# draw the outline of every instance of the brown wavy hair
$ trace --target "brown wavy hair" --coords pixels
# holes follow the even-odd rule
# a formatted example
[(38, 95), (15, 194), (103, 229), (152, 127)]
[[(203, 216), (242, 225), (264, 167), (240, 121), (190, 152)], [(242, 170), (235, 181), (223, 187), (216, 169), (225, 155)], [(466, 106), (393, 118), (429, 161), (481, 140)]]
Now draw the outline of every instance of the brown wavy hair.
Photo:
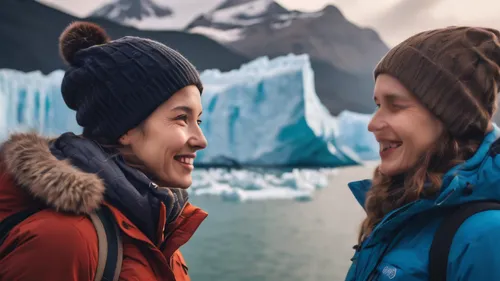
[(421, 157), (413, 168), (412, 168), (403, 175), (391, 177), (382, 174), (377, 166), (374, 172), (372, 188), (368, 191), (365, 203), (365, 208), (367, 216), (362, 222), (358, 238), (358, 243), (360, 243), (371, 233), (374, 228), (383, 218), (389, 212), (408, 203), (415, 201), (421, 198), (431, 198), (437, 195), (440, 189), (443, 175), (454, 166), (463, 162), (471, 157), (477, 150), (484, 136), (464, 138), (464, 140), (458, 140), (445, 131), (438, 139), (433, 149)]

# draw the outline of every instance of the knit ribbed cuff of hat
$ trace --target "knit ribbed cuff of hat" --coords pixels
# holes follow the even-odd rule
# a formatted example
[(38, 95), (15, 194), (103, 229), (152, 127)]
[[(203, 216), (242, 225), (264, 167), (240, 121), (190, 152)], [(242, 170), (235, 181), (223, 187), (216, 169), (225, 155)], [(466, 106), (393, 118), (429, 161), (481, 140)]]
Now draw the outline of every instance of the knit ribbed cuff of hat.
[(477, 100), (473, 97), (467, 87), (451, 74), (413, 47), (405, 45), (401, 45), (394, 48), (380, 61), (375, 70), (374, 74), (376, 79), (378, 75), (385, 73), (395, 78), (420, 100), (424, 106), (445, 124), (447, 130), (453, 135), (458, 137), (471, 134), (484, 133), (486, 130), (490, 119), (488, 113), (479, 105)]

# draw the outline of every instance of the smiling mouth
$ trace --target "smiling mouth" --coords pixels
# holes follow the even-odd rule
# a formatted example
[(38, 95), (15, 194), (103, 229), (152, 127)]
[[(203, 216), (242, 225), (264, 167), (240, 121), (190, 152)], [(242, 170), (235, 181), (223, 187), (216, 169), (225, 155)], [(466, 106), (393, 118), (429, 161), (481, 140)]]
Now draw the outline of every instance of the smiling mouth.
[(174, 156), (174, 160), (175, 160), (181, 163), (182, 165), (187, 167), (191, 169), (195, 166), (193, 166), (194, 160), (194, 156), (190, 155), (176, 155), (178, 156)]
[(180, 162), (184, 164), (191, 165), (193, 165), (194, 161), (194, 158), (190, 157), (179, 156), (175, 156), (174, 158), (175, 160)]
[(381, 152), (384, 152), (390, 149), (395, 149), (401, 146), (402, 144), (402, 142), (385, 142), (380, 144), (381, 146)]

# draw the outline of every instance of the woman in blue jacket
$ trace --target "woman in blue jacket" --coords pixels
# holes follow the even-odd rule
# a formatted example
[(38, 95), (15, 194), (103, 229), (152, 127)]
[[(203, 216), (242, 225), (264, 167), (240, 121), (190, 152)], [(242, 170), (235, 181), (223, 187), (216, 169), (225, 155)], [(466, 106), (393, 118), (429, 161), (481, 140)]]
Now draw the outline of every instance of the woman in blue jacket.
[(376, 67), (374, 97), (378, 109), (368, 127), (380, 144), (381, 163), (374, 172), (373, 179), (350, 183), (349, 187), (365, 210), (367, 215), (361, 225), (358, 241), (346, 281), (386, 280), (475, 280), (500, 280), (500, 213), (498, 205), (485, 205), (484, 201), (500, 201), (500, 131), (491, 121), (497, 106), (497, 95), (500, 83), (500, 32), (491, 28), (449, 27), (415, 34), (389, 51)]

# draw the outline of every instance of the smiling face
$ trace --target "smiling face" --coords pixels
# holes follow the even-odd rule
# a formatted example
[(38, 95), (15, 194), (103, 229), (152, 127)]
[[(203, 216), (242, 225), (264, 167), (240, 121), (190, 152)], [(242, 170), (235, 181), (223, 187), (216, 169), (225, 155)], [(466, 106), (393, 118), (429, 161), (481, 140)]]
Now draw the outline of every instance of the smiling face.
[(428, 110), (396, 79), (391, 76), (384, 74), (380, 74), (377, 78), (375, 85), (374, 96), (374, 100), (378, 107), (377, 111), (368, 125), (368, 130), (374, 134), (380, 145), (380, 149), (381, 163), (379, 167), (380, 172), (387, 176), (393, 176), (404, 173), (414, 166), (425, 153), (431, 150), (436, 142), (444, 131), (443, 124)]
[(129, 131), (120, 138), (120, 143), (128, 147), (135, 156), (158, 178), (163, 186), (180, 188), (188, 188), (192, 182), (193, 161), (197, 150), (204, 149), (207, 145), (207, 141), (199, 127), (202, 110), (200, 91), (194, 86), (188, 86), (177, 92), (170, 98), (156, 109), (141, 125)]

